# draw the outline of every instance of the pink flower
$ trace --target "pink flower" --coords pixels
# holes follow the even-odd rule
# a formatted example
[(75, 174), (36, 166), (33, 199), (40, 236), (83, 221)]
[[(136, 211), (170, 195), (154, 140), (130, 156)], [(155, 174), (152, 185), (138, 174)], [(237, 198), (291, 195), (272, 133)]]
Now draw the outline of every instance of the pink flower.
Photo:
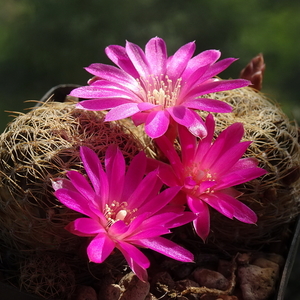
[(149, 40), (145, 47), (145, 51), (135, 44), (127, 42), (125, 48), (117, 45), (111, 45), (106, 48), (106, 54), (118, 67), (97, 63), (91, 64), (86, 70), (96, 77), (89, 81), (89, 86), (80, 87), (73, 90), (70, 95), (91, 100), (82, 101), (76, 107), (89, 110), (110, 110), (106, 116), (106, 121), (118, 120), (131, 116), (136, 125), (145, 123), (145, 132), (152, 138), (157, 138), (166, 133), (170, 124), (177, 123), (187, 127), (195, 136), (206, 136), (206, 130), (203, 120), (193, 109), (222, 113), (229, 112), (233, 109), (227, 104), (221, 101), (201, 97), (202, 95), (215, 92), (234, 89), (250, 85), (249, 81), (243, 79), (229, 80), (220, 80), (213, 77), (220, 73), (237, 59), (231, 58), (224, 59), (217, 62), (221, 54), (219, 50), (208, 50), (201, 53), (192, 58), (196, 47), (195, 42), (191, 42), (178, 49), (173, 56), (168, 57), (166, 45), (163, 39), (156, 37)]
[(159, 193), (162, 183), (155, 170), (144, 177), (147, 159), (143, 152), (139, 153), (132, 161), (126, 173), (125, 160), (120, 150), (114, 146), (110, 146), (106, 152), (105, 161), (105, 172), (95, 152), (86, 147), (80, 147), (80, 153), (88, 178), (76, 171), (69, 171), (67, 175), (69, 179), (59, 178), (52, 182), (56, 197), (66, 206), (87, 216), (79, 218), (67, 225), (66, 229), (75, 235), (88, 237), (92, 238), (87, 248), (88, 256), (91, 262), (101, 263), (109, 256), (115, 247), (121, 251), (131, 268), (141, 280), (147, 281), (147, 269), (150, 264), (149, 260), (137, 247), (149, 248), (180, 261), (189, 262), (193, 260), (193, 254), (171, 241), (160, 236), (170, 233), (170, 229), (190, 222), (196, 217), (192, 212), (184, 212), (184, 207), (167, 206), (180, 189), (176, 187), (170, 188)]
[(244, 183), (267, 173), (265, 170), (257, 167), (258, 161), (254, 158), (241, 158), (251, 142), (240, 142), (244, 132), (242, 123), (234, 123), (218, 135), (213, 143), (213, 139), (215, 127), (215, 123), (212, 115), (208, 115), (206, 122), (208, 133), (206, 137), (199, 141), (183, 127), (179, 127), (179, 134), (181, 149), (181, 159), (170, 141), (164, 136), (155, 140), (159, 147), (169, 160), (170, 164), (161, 163), (159, 175), (163, 182), (170, 187), (181, 186), (182, 190), (179, 194), (183, 195), (183, 203), (187, 202), (190, 210), (196, 214), (197, 218), (193, 221), (195, 230), (204, 241), (210, 232), (210, 221), (209, 206), (215, 209), (222, 214), (229, 218), (235, 218), (244, 223), (256, 223), (257, 217), (255, 213), (244, 204), (235, 199), (242, 194), (232, 187)]

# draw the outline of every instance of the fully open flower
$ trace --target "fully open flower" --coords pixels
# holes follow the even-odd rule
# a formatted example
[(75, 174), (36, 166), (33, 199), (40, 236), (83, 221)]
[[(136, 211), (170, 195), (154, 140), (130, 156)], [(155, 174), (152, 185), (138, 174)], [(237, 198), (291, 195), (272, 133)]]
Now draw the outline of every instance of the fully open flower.
[(156, 139), (157, 144), (168, 159), (170, 164), (162, 163), (160, 167), (160, 177), (167, 186), (182, 186), (182, 192), (183, 202), (187, 201), (189, 208), (198, 216), (194, 221), (194, 226), (197, 233), (204, 241), (208, 235), (210, 228), (210, 222), (209, 205), (230, 219), (235, 218), (244, 223), (256, 223), (257, 217), (255, 213), (244, 204), (236, 199), (241, 193), (234, 189), (233, 186), (244, 183), (265, 174), (265, 170), (257, 167), (258, 161), (254, 158), (241, 158), (247, 149), (251, 142), (240, 142), (244, 132), (242, 123), (235, 123), (230, 126), (219, 134), (217, 138), (213, 141), (215, 127), (215, 123), (212, 115), (208, 115), (206, 122), (208, 132), (207, 136), (199, 141), (183, 127), (179, 127), (179, 134), (181, 149), (181, 159), (170, 142), (165, 136)]
[(106, 47), (106, 55), (120, 68), (99, 63), (91, 64), (86, 70), (96, 77), (89, 81), (89, 85), (72, 90), (71, 95), (91, 100), (82, 101), (76, 107), (91, 110), (104, 110), (111, 109), (106, 116), (107, 121), (117, 120), (132, 116), (136, 126), (145, 122), (145, 131), (150, 137), (155, 138), (162, 136), (168, 129), (170, 124), (180, 124), (188, 128), (195, 136), (206, 136), (206, 129), (203, 121), (194, 110), (195, 109), (213, 112), (230, 112), (231, 108), (228, 104), (214, 99), (201, 98), (202, 95), (214, 92), (234, 89), (250, 85), (249, 81), (243, 79), (229, 80), (221, 80), (213, 78), (237, 59), (231, 58), (224, 59), (217, 62), (221, 54), (219, 50), (208, 50), (201, 53), (192, 58), (196, 47), (195, 42), (191, 42), (178, 49), (173, 56), (168, 57), (166, 45), (163, 39), (156, 37), (149, 40), (144, 51), (135, 44), (127, 42), (125, 47), (114, 45)]
[(192, 213), (184, 212), (184, 207), (166, 206), (179, 191), (179, 187), (169, 188), (160, 193), (159, 192), (163, 184), (157, 175), (157, 171), (153, 171), (144, 177), (147, 158), (143, 152), (139, 153), (132, 161), (127, 171), (125, 169), (125, 160), (120, 150), (114, 146), (110, 146), (106, 152), (105, 161), (105, 172), (95, 152), (86, 147), (81, 147), (80, 152), (83, 163), (88, 179), (77, 171), (69, 171), (67, 175), (69, 179), (60, 178), (53, 181), (53, 187), (55, 191), (55, 196), (66, 206), (87, 216), (76, 219), (65, 228), (75, 235), (91, 237), (91, 241), (88, 246), (87, 253), (90, 261), (101, 263), (109, 256), (115, 247), (121, 251), (131, 268), (141, 280), (147, 280), (147, 269), (150, 263), (148, 258), (135, 246), (149, 248), (180, 261), (191, 262), (194, 256), (188, 251), (171, 241), (160, 236), (171, 232), (169, 229), (191, 222), (196, 216)]

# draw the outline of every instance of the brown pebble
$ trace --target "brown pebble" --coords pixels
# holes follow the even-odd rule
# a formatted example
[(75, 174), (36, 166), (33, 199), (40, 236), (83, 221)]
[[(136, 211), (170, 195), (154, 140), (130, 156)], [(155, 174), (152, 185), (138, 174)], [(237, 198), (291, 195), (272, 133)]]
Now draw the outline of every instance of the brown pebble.
[(257, 258), (262, 257), (277, 264), (281, 267), (285, 264), (285, 260), (284, 257), (278, 254), (274, 253), (262, 253), (256, 257), (259, 257)]
[(242, 267), (238, 269), (238, 279), (240, 283), (240, 287), (243, 295), (243, 300), (265, 300), (269, 298), (275, 289), (275, 279), (276, 275), (274, 270), (271, 268), (262, 268), (258, 266), (254, 265), (247, 265), (249, 266)]
[(193, 277), (197, 283), (201, 286), (206, 286), (204, 287), (221, 290), (226, 290), (228, 287), (229, 283), (227, 279), (220, 273), (212, 270), (206, 269), (197, 268), (193, 273)]
[(118, 300), (121, 294), (121, 288), (119, 285), (115, 284), (111, 284), (107, 286), (101, 291), (100, 291), (99, 295), (99, 299), (104, 300)]
[(121, 288), (122, 292), (121, 296), (120, 296), (119, 300), (144, 300), (149, 293), (150, 291), (150, 283), (141, 281), (133, 272), (131, 272), (127, 274), (120, 280), (119, 284)]
[(261, 257), (262, 258), (258, 258), (253, 261), (252, 264), (258, 266), (262, 268), (271, 268), (274, 272), (274, 276), (276, 280), (279, 278), (279, 269), (280, 269), (278, 264), (276, 263)]

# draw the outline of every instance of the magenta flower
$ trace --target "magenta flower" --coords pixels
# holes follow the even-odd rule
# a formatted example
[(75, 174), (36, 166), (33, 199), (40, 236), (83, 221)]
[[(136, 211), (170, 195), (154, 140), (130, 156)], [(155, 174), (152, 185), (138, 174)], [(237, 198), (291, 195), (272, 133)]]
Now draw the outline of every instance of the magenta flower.
[(169, 160), (170, 164), (161, 163), (159, 175), (163, 182), (170, 187), (179, 186), (183, 187), (180, 193), (183, 198), (179, 199), (187, 203), (191, 211), (197, 215), (197, 218), (193, 221), (195, 230), (204, 241), (210, 232), (210, 221), (209, 206), (215, 209), (222, 214), (231, 219), (235, 218), (244, 223), (256, 223), (257, 217), (255, 213), (244, 204), (235, 199), (242, 194), (232, 187), (244, 183), (267, 173), (265, 170), (257, 167), (258, 161), (254, 158), (241, 158), (251, 142), (240, 142), (244, 132), (242, 123), (234, 123), (218, 135), (213, 143), (213, 139), (215, 127), (215, 123), (212, 115), (208, 115), (206, 122), (208, 133), (206, 137), (199, 141), (182, 126), (179, 127), (179, 134), (181, 149), (181, 159), (170, 141), (164, 136), (155, 140), (159, 147)]
[(144, 177), (147, 159), (143, 152), (139, 153), (132, 161), (126, 173), (125, 160), (120, 150), (114, 146), (110, 146), (106, 152), (105, 161), (105, 172), (95, 152), (86, 147), (81, 147), (80, 152), (83, 163), (88, 179), (77, 171), (69, 171), (67, 175), (69, 179), (56, 179), (53, 183), (56, 197), (66, 206), (87, 216), (79, 218), (67, 225), (66, 229), (76, 235), (90, 237), (91, 240), (87, 248), (88, 256), (91, 262), (101, 263), (110, 255), (114, 248), (118, 248), (122, 252), (130, 267), (142, 281), (147, 281), (147, 269), (150, 264), (149, 260), (137, 247), (149, 248), (180, 261), (188, 262), (193, 261), (193, 254), (171, 241), (161, 236), (170, 233), (170, 229), (190, 222), (196, 217), (192, 212), (184, 212), (184, 207), (168, 206), (169, 203), (178, 192), (178, 187), (168, 188), (159, 194), (162, 184), (155, 170)]
[(213, 99), (201, 98), (202, 95), (215, 92), (234, 89), (247, 86), (251, 83), (245, 79), (227, 80), (220, 80), (213, 77), (220, 73), (237, 59), (231, 58), (224, 59), (217, 62), (221, 54), (219, 50), (208, 50), (201, 53), (192, 58), (196, 47), (195, 42), (191, 42), (178, 49), (173, 56), (168, 57), (166, 45), (163, 39), (156, 37), (149, 40), (144, 51), (134, 43), (126, 42), (125, 48), (117, 45), (111, 45), (106, 48), (106, 54), (118, 67), (97, 63), (92, 64), (85, 69), (95, 77), (89, 81), (89, 86), (80, 87), (73, 90), (70, 95), (90, 100), (79, 102), (77, 108), (92, 110), (110, 110), (106, 116), (106, 121), (118, 120), (131, 116), (136, 125), (145, 123), (145, 132), (152, 138), (160, 137), (167, 132), (169, 125), (180, 124), (186, 127), (195, 135), (204, 137), (207, 133), (203, 120), (194, 110), (224, 113), (233, 110), (227, 103)]

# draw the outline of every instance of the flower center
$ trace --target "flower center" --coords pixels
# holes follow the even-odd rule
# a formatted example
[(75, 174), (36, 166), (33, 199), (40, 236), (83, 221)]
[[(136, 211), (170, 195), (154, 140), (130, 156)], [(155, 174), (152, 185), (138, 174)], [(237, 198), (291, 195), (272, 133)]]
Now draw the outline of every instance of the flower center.
[(131, 215), (138, 210), (136, 209), (130, 210), (126, 207), (128, 206), (127, 202), (124, 202), (120, 203), (116, 201), (113, 201), (111, 205), (109, 207), (106, 203), (104, 214), (105, 218), (106, 216), (107, 222), (106, 227), (109, 227), (116, 222), (120, 220), (124, 221), (127, 226), (135, 217)]
[(185, 190), (187, 190), (192, 194), (196, 196), (197, 195), (207, 193), (212, 193), (214, 192), (215, 180), (216, 182), (215, 174), (212, 174), (209, 169), (205, 170), (201, 169), (201, 167), (197, 163), (185, 168), (185, 178), (190, 178), (191, 180), (186, 182), (185, 186)]
[(163, 75), (157, 76), (151, 75), (146, 78), (137, 79), (143, 93), (146, 93), (147, 102), (157, 105), (161, 105), (163, 109), (164, 108), (174, 106), (177, 102), (180, 93), (181, 85), (181, 78), (178, 78), (174, 83), (167, 75)]

